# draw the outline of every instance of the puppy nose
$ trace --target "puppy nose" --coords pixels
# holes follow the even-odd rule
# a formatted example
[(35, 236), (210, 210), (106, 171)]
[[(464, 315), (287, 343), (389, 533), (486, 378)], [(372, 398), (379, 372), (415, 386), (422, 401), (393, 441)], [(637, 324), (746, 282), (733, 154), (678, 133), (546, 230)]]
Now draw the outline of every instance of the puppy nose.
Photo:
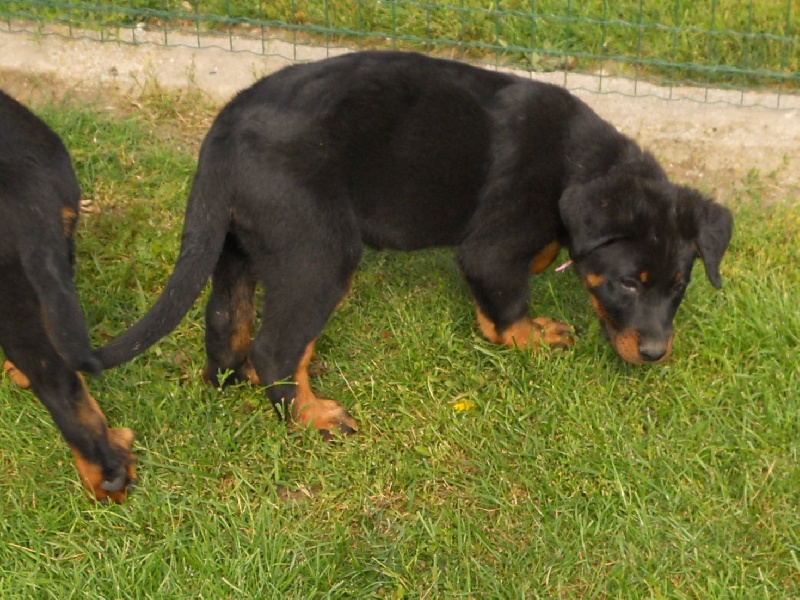
[(651, 362), (657, 361), (664, 357), (667, 353), (667, 345), (659, 343), (647, 342), (639, 345), (639, 354), (644, 361)]

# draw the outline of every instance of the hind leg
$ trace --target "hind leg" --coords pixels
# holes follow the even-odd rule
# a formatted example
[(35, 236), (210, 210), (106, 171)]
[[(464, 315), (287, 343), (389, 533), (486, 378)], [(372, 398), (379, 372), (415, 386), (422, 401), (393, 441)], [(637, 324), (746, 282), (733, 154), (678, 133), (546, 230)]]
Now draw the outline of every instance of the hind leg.
[(271, 382), (267, 387), (267, 394), (279, 415), (284, 417), (287, 422), (307, 426), (311, 426), (320, 431), (326, 441), (332, 439), (334, 430), (347, 435), (353, 433), (358, 429), (357, 423), (347, 410), (334, 400), (317, 397), (311, 388), (308, 371), (308, 367), (312, 357), (315, 339), (304, 341), (308, 337), (287, 332), (283, 335), (272, 332), (263, 332), (263, 327), (253, 344), (252, 359), (261, 380)]
[(0, 299), (0, 342), (8, 358), (29, 381), (31, 389), (48, 410), (71, 449), (83, 484), (99, 500), (109, 499), (121, 503), (136, 481), (133, 456), (131, 450), (134, 432), (128, 428), (116, 429), (108, 428), (105, 417), (87, 389), (83, 378), (69, 367), (54, 348), (39, 317), (36, 305), (15, 303), (11, 311), (7, 299)]
[(261, 383), (267, 386), (267, 394), (278, 412), (291, 422), (316, 428), (326, 439), (330, 439), (333, 431), (349, 434), (357, 430), (357, 423), (347, 411), (334, 400), (318, 398), (311, 389), (308, 371), (315, 340), (321, 333), (330, 315), (346, 293), (361, 252), (360, 242), (337, 257), (331, 248), (318, 248), (312, 245), (303, 249), (295, 248), (292, 255), (275, 260), (264, 283), (264, 308), (262, 325), (250, 348), (250, 356)]
[(259, 382), (249, 359), (252, 326), (255, 314), (254, 299), (256, 283), (248, 267), (247, 257), (233, 237), (229, 235), (212, 277), (212, 290), (206, 308), (206, 331), (205, 335), (207, 362), (204, 372), (204, 378), (217, 387), (220, 383), (219, 374), (231, 372), (225, 383), (233, 383), (242, 381)]

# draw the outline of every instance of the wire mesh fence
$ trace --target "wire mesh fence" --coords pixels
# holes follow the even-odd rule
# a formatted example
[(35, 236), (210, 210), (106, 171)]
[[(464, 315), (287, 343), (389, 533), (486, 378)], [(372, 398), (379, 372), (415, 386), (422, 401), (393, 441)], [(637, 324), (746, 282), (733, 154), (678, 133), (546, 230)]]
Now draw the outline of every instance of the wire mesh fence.
[[(620, 0), (612, 2), (601, 0), (452, 0), (448, 1), (330, 0), (130, 0), (118, 3), (63, 0), (0, 1), (0, 18), (6, 31), (32, 31), (137, 44), (213, 46), (270, 54), (279, 40), (282, 47), (316, 46), (360, 48), (402, 48), (538, 72), (561, 72), (567, 85), (570, 74), (591, 75), (594, 90), (641, 94), (644, 82), (660, 85), (670, 98), (676, 86), (731, 92), (725, 100), (745, 104), (745, 94), (757, 90), (771, 91), (779, 108), (784, 97), (800, 94), (800, 6), (796, 0)], [(633, 83), (623, 87), (608, 84), (621, 78)], [(709, 101), (708, 92), (700, 98)]]

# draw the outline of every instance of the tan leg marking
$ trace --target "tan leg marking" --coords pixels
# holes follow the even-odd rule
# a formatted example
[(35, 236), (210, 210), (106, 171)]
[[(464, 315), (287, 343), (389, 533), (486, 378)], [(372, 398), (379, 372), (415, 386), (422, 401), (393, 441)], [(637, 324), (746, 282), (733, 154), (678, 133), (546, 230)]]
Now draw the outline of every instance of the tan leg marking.
[(78, 218), (78, 213), (69, 207), (62, 207), (61, 211), (62, 217), (62, 222), (63, 234), (65, 238), (71, 237), (74, 231)]
[(295, 397), (291, 407), (292, 419), (296, 423), (308, 426), (309, 425), (320, 431), (326, 440), (330, 440), (332, 430), (338, 430), (346, 434), (355, 432), (359, 425), (346, 410), (334, 400), (317, 398), (311, 389), (309, 380), (308, 369), (313, 353), (314, 341), (311, 341), (307, 346), (293, 378), (296, 383)]
[(533, 319), (527, 316), (510, 325), (501, 332), (497, 332), (495, 324), (479, 309), (477, 309), (477, 318), (480, 330), (489, 341), (509, 347), (527, 348), (539, 344), (547, 345), (558, 348), (565, 348), (573, 344), (571, 329), (569, 325), (544, 317), (537, 317)]
[(30, 382), (26, 375), (14, 365), (11, 361), (6, 359), (3, 363), (2, 369), (16, 385), (23, 389), (28, 389), (30, 386)]
[(533, 319), (534, 335), (535, 342), (549, 346), (553, 348), (566, 349), (574, 344), (572, 329), (571, 325), (541, 316)]
[(251, 384), (258, 385), (259, 381), (257, 374), (249, 359), (249, 352), (252, 336), (252, 328), (255, 316), (255, 309), (253, 301), (253, 291), (249, 286), (241, 285), (234, 290), (233, 315), (234, 330), (231, 342), (231, 348), (235, 355), (248, 357), (243, 366), (244, 376)]
[[(244, 366), (245, 375), (248, 381), (255, 385), (260, 385), (260, 380), (256, 371), (249, 359)], [(306, 349), (303, 359), (300, 364), (299, 371), (305, 360), (306, 380), (308, 380), (307, 368), (310, 363), (311, 355), (313, 355), (313, 350), (314, 342), (311, 342)], [(355, 276), (355, 271), (348, 276), (347, 288), (348, 292), (352, 285)], [(335, 310), (339, 309), (345, 301), (348, 295), (346, 291), (336, 305)], [(250, 339), (248, 330), (247, 346), (249, 350)], [(204, 378), (208, 379), (204, 371)], [(348, 411), (342, 409), (345, 413)], [(353, 419), (353, 423), (357, 423)], [(252, 317), (249, 318), (252, 322)], [(297, 381), (296, 376), (294, 381)], [(308, 388), (310, 391), (310, 384)], [(309, 352), (309, 346), (311, 349)], [(331, 400), (330, 402), (336, 402)]]
[[(244, 377), (250, 384), (259, 385), (260, 381), (254, 367), (253, 367), (248, 358), (242, 368)], [(201, 377), (206, 384), (212, 383), (208, 372), (208, 367), (207, 365), (202, 368)]]
[(231, 349), (235, 354), (244, 355), (248, 353), (251, 342), (251, 330), (255, 315), (255, 310), (253, 302), (253, 293), (252, 288), (248, 285), (236, 285), (233, 291), (232, 306), (232, 311), (233, 333), (231, 339)]
[(244, 374), (248, 382), (254, 385), (260, 385), (260, 380), (255, 369), (252, 365), (248, 359), (243, 368), (244, 370)]
[(561, 246), (557, 241), (552, 241), (541, 250), (533, 259), (529, 268), (534, 275), (542, 272), (550, 266), (557, 256), (560, 250)]

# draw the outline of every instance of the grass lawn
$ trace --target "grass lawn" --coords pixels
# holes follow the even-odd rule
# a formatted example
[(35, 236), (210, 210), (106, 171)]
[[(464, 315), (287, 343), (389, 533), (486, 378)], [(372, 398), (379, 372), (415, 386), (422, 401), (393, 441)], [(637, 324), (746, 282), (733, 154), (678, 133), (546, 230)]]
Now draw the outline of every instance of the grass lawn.
[[(724, 291), (713, 290), (699, 266), (678, 317), (674, 359), (651, 368), (624, 365), (605, 342), (575, 275), (546, 272), (531, 283), (535, 312), (568, 321), (583, 331), (573, 351), (532, 352), (497, 348), (479, 336), (469, 298), (447, 250), (409, 254), (367, 252), (350, 295), (318, 342), (315, 389), (346, 404), (362, 424), (358, 436), (328, 445), (312, 432), (287, 433), (261, 391), (244, 385), (219, 392), (203, 385), (198, 375), (203, 365), (202, 303), (198, 303), (176, 332), (135, 361), (88, 383), (112, 424), (135, 428), (140, 486), (125, 506), (102, 506), (85, 498), (68, 450), (44, 409), (31, 394), (0, 380), (0, 597), (5, 598), (296, 598), (351, 597), (492, 598), (556, 597), (787, 598), (800, 595), (800, 407), (797, 353), (800, 336), (800, 206), (787, 198), (765, 198), (769, 175), (753, 176), (729, 202), (737, 217), (733, 243), (723, 263)], [(126, 111), (89, 110), (77, 103), (46, 107), (39, 111), (65, 139), (92, 207), (79, 228), (78, 288), (96, 344), (136, 319), (153, 302), (174, 261), (197, 145), (214, 112), (189, 99), (153, 99)]]

